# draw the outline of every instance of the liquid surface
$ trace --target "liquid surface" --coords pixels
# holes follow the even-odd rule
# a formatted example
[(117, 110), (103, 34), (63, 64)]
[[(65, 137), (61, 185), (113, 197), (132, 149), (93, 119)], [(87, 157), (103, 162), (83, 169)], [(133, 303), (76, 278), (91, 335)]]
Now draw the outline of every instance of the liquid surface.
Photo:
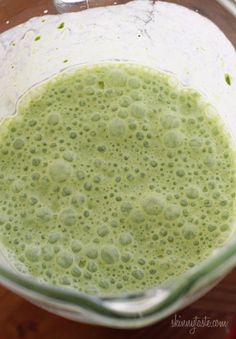
[(217, 116), (211, 113), (211, 109), (196, 92), (180, 88), (172, 78), (156, 71), (136, 65), (105, 64), (91, 67), (84, 67), (73, 72), (63, 74), (35, 88), (20, 101), (16, 116), (4, 121), (1, 126), (0, 153), (0, 238), (7, 257), (18, 270), (33, 275), (46, 282), (61, 286), (68, 286), (88, 293), (105, 294), (133, 291), (154, 286), (178, 275), (210, 255), (213, 249), (221, 244), (229, 237), (235, 212), (235, 157), (229, 138)]

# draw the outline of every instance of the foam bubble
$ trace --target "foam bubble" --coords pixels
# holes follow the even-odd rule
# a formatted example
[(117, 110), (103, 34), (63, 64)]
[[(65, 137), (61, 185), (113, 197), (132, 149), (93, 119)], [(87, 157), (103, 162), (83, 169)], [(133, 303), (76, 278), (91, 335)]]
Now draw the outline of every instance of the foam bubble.
[(71, 208), (67, 208), (67, 209), (62, 210), (60, 214), (60, 219), (64, 225), (69, 226), (71, 226), (75, 224), (77, 220), (77, 216), (75, 210)]
[(177, 128), (179, 125), (179, 118), (175, 115), (171, 114), (167, 114), (165, 115), (161, 118), (161, 122), (162, 126), (166, 129), (170, 129)]
[(132, 105), (131, 103), (130, 109), (132, 116), (137, 119), (143, 119), (145, 115), (146, 110), (144, 104), (140, 103), (133, 103)]
[(49, 245), (45, 245), (42, 249), (42, 256), (45, 261), (49, 261), (53, 259), (54, 255), (54, 253), (53, 248)]
[(120, 236), (119, 240), (122, 246), (123, 245), (128, 245), (132, 243), (133, 239), (130, 233), (126, 232), (124, 234), (123, 232)]
[(93, 122), (96, 122), (100, 120), (101, 119), (101, 115), (98, 113), (94, 113), (91, 119)]
[(173, 204), (173, 205), (168, 206), (165, 210), (164, 214), (166, 219), (169, 220), (174, 220), (178, 218), (181, 214), (181, 210), (179, 206)]
[(179, 169), (176, 171), (176, 175), (181, 178), (185, 176), (185, 171), (183, 169)]
[(77, 278), (81, 276), (82, 272), (80, 268), (76, 266), (72, 268), (71, 273), (73, 276)]
[(75, 158), (75, 157), (74, 153), (70, 151), (66, 151), (65, 153), (64, 151), (63, 158), (63, 159), (69, 162), (72, 162)]
[(32, 165), (35, 166), (39, 166), (41, 162), (41, 159), (39, 158), (33, 158), (32, 161)]
[(50, 221), (52, 219), (53, 215), (53, 213), (51, 209), (47, 207), (42, 207), (37, 210), (36, 215), (39, 220), (39, 221), (44, 223)]
[(69, 187), (63, 187), (62, 194), (63, 197), (66, 197), (71, 195), (72, 193), (72, 189)]
[(75, 207), (79, 207), (81, 206), (85, 203), (86, 199), (86, 196), (82, 194), (78, 193), (74, 195), (73, 196), (71, 200), (71, 202)]
[(109, 284), (106, 280), (103, 280), (99, 281), (99, 286), (103, 289), (108, 289), (109, 288)]
[(57, 231), (51, 231), (51, 233), (49, 235), (48, 239), (49, 243), (54, 244), (61, 238), (61, 233)]
[(116, 263), (119, 259), (119, 253), (116, 247), (112, 245), (105, 245), (107, 246), (103, 246), (101, 250), (101, 257), (104, 262), (108, 264), (112, 264)]
[(119, 100), (119, 105), (124, 108), (126, 108), (130, 105), (132, 101), (130, 97), (128, 96), (122, 96)]
[(106, 225), (102, 225), (104, 226), (101, 226), (98, 228), (97, 233), (100, 237), (104, 237), (109, 234), (109, 229)]
[(98, 249), (96, 245), (94, 244), (90, 244), (92, 245), (87, 245), (87, 247), (85, 249), (85, 253), (88, 258), (92, 259), (96, 259), (98, 255)]
[(84, 186), (83, 186), (86, 191), (91, 191), (93, 187), (91, 183), (89, 182), (84, 183)]
[(133, 205), (129, 202), (125, 201), (123, 202), (122, 202), (120, 207), (121, 211), (122, 212), (127, 214), (133, 209)]
[(53, 181), (58, 182), (60, 183), (65, 181), (69, 178), (71, 173), (71, 169), (69, 164), (63, 160), (59, 160), (61, 159), (57, 160), (56, 160), (49, 165), (49, 173), (50, 177)]
[(134, 77), (130, 77), (128, 80), (128, 86), (132, 89), (137, 89), (141, 87), (141, 82), (139, 78), (132, 76)]
[(22, 181), (21, 180), (17, 180), (13, 182), (12, 186), (12, 190), (14, 193), (18, 193), (22, 191), (24, 187), (24, 185)]
[(68, 286), (71, 285), (71, 279), (67, 276), (61, 276), (59, 279), (60, 284)]
[(13, 146), (15, 150), (20, 150), (24, 147), (25, 143), (23, 139), (22, 138), (18, 138), (13, 142)]
[(84, 171), (80, 170), (79, 169), (76, 173), (76, 176), (78, 180), (83, 180), (85, 178), (85, 174)]
[(89, 272), (93, 273), (97, 271), (98, 269), (98, 264), (97, 266), (96, 262), (92, 261), (90, 261), (87, 266)]
[(82, 247), (82, 244), (80, 240), (73, 240), (71, 244), (71, 248), (74, 253), (79, 253), (77, 252), (81, 251)]
[(1, 214), (0, 217), (0, 225), (1, 225), (5, 224), (8, 220), (8, 216), (7, 215)]
[(193, 186), (189, 186), (186, 190), (186, 196), (190, 199), (194, 199), (198, 198), (199, 194), (199, 189), (197, 187)]
[(110, 122), (109, 126), (109, 130), (111, 135), (115, 137), (123, 137), (125, 135), (126, 131), (126, 124), (123, 120), (119, 119), (114, 119)]
[(33, 245), (29, 245), (31, 246), (27, 246), (25, 251), (25, 255), (28, 260), (32, 262), (36, 262), (39, 261), (40, 256), (41, 252), (41, 250), (39, 246)]
[(229, 225), (228, 224), (224, 224), (220, 226), (220, 230), (223, 232), (230, 230), (229, 229)]
[(115, 69), (115, 70), (110, 71), (108, 75), (107, 83), (111, 86), (118, 87), (124, 87), (126, 85), (127, 77), (127, 73), (123, 70), (119, 69)]
[(139, 280), (143, 279), (144, 275), (144, 274), (143, 270), (137, 269), (136, 269), (132, 271), (132, 275), (135, 279)]
[(189, 223), (185, 225), (184, 224), (183, 232), (182, 230), (184, 238), (188, 240), (194, 239), (196, 237), (197, 231), (196, 225)]
[(95, 175), (93, 179), (94, 183), (100, 183), (101, 181), (101, 177), (97, 175), (96, 176)]
[(175, 130), (168, 132), (164, 135), (164, 143), (166, 147), (171, 148), (176, 148), (182, 145), (184, 138), (183, 134), (179, 131)]
[(216, 164), (216, 159), (214, 155), (207, 155), (204, 160), (204, 164), (208, 167), (211, 168), (215, 166)]
[(128, 112), (125, 110), (120, 110), (117, 114), (119, 118), (126, 119), (128, 116)]
[(141, 101), (143, 98), (141, 93), (139, 93), (141, 92), (137, 90), (133, 90), (130, 94), (131, 98), (136, 101)]
[(50, 113), (47, 118), (47, 123), (52, 126), (54, 126), (58, 124), (60, 120), (60, 114), (55, 112), (51, 113)]
[(208, 229), (209, 232), (213, 232), (218, 228), (214, 225), (208, 225), (207, 229)]
[(71, 254), (68, 252), (63, 252), (59, 254), (56, 260), (57, 264), (61, 267), (66, 269), (70, 267), (71, 266), (73, 262), (73, 258)]
[(143, 200), (141, 203), (142, 206), (144, 211), (149, 215), (158, 215), (162, 210), (164, 206), (164, 202), (165, 204), (163, 197), (157, 194), (153, 193), (152, 194), (148, 194)]
[(97, 79), (96, 75), (92, 74), (90, 74), (86, 76), (84, 80), (84, 83), (87, 85), (95, 85), (97, 81)]
[(189, 143), (191, 147), (194, 151), (198, 151), (201, 150), (202, 146), (202, 142), (201, 138), (197, 137), (195, 137), (191, 139)]
[(121, 257), (121, 260), (125, 263), (129, 262), (132, 258), (132, 254), (129, 252), (124, 252)]
[(145, 218), (145, 217), (141, 210), (136, 209), (132, 211), (130, 216), (131, 216), (132, 221), (139, 224), (140, 223), (144, 222)]

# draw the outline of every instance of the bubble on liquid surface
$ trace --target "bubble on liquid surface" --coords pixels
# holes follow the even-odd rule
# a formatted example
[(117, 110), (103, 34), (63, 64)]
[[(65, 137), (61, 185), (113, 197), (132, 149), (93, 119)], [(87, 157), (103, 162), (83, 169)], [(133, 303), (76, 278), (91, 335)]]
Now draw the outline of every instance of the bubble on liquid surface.
[(132, 258), (132, 254), (129, 252), (124, 252), (121, 256), (121, 260), (125, 263), (129, 262)]
[(98, 255), (98, 249), (96, 245), (94, 244), (90, 244), (92, 245), (87, 245), (87, 247), (85, 249), (85, 253), (88, 258), (92, 259), (96, 259)]
[(12, 186), (12, 190), (14, 193), (18, 193), (22, 191), (24, 188), (24, 184), (21, 180), (17, 180), (13, 182)]
[(173, 204), (169, 206), (165, 209), (165, 210), (164, 214), (167, 220), (174, 220), (178, 218), (181, 214), (181, 208), (178, 206)]
[(13, 146), (15, 150), (20, 150), (24, 147), (25, 143), (23, 139), (22, 138), (18, 138), (14, 141)]
[(124, 108), (128, 107), (132, 101), (130, 97), (126, 96), (122, 96), (119, 100), (119, 105)]
[(141, 87), (141, 81), (138, 77), (132, 76), (134, 77), (130, 77), (128, 80), (128, 86), (132, 89), (137, 89)]
[(76, 207), (80, 207), (81, 206), (85, 203), (86, 199), (86, 196), (82, 194), (78, 193), (74, 195), (71, 200), (72, 204)]
[(163, 209), (165, 202), (163, 197), (157, 194), (153, 193), (145, 196), (141, 204), (142, 204), (143, 209), (147, 215), (158, 215)]
[(5, 224), (8, 220), (8, 216), (7, 215), (1, 214), (0, 217), (0, 225), (1, 225)]
[(97, 231), (97, 233), (100, 237), (104, 237), (109, 234), (109, 227), (105, 225), (103, 225), (99, 227)]
[(122, 246), (123, 245), (128, 245), (132, 243), (133, 239), (130, 233), (126, 232), (124, 234), (123, 232), (120, 236), (119, 240)]
[(119, 253), (116, 247), (112, 245), (107, 245), (103, 247), (102, 246), (101, 253), (101, 257), (104, 262), (108, 264), (112, 264), (116, 263), (119, 259)]
[(198, 198), (199, 194), (199, 190), (198, 187), (194, 186), (189, 186), (186, 190), (186, 196), (190, 199), (194, 199)]
[(201, 150), (202, 146), (202, 142), (201, 138), (197, 137), (195, 137), (191, 139), (189, 143), (191, 147), (194, 151), (198, 151)]
[(145, 218), (145, 217), (142, 211), (138, 209), (136, 209), (132, 211), (130, 215), (133, 222), (137, 223), (138, 224), (144, 222)]
[(122, 202), (120, 207), (121, 211), (122, 212), (127, 214), (133, 209), (133, 205), (129, 202), (125, 201), (123, 202)]
[(71, 274), (75, 277), (77, 278), (81, 276), (82, 272), (81, 269), (77, 266), (75, 267), (73, 267), (71, 271)]
[(133, 103), (130, 107), (131, 114), (134, 118), (139, 119), (140, 119), (144, 118), (146, 110), (146, 109), (144, 105), (145, 104), (139, 103), (135, 102), (137, 103)]
[(82, 248), (82, 244), (80, 240), (73, 240), (71, 244), (71, 248), (74, 253), (78, 253)]
[(54, 126), (58, 124), (60, 120), (60, 114), (58, 113), (55, 112), (51, 113), (48, 115), (47, 122), (49, 125)]
[(184, 136), (183, 135), (180, 131), (174, 130), (173, 131), (167, 132), (164, 136), (164, 143), (166, 147), (171, 148), (176, 148), (181, 146), (184, 140)]
[(211, 168), (215, 166), (216, 164), (216, 157), (213, 155), (207, 155), (204, 160), (204, 164), (208, 167)]
[(63, 155), (63, 159), (69, 162), (72, 162), (75, 158), (75, 154), (71, 151), (65, 151)]
[(109, 72), (107, 81), (108, 85), (112, 86), (113, 87), (124, 87), (126, 84), (127, 78), (127, 74), (124, 70), (120, 69), (116, 69)]
[(139, 269), (136, 269), (132, 271), (132, 275), (135, 279), (139, 280), (143, 279), (144, 275), (144, 272), (143, 271)]
[(166, 129), (170, 129), (177, 128), (179, 125), (179, 118), (175, 115), (171, 114), (167, 114), (165, 115), (161, 118), (161, 122), (162, 126)]
[(60, 219), (63, 224), (67, 226), (71, 226), (75, 224), (77, 220), (77, 215), (74, 209), (70, 208), (69, 208), (62, 210), (60, 214)]
[(48, 241), (50, 242), (48, 243), (55, 244), (61, 237), (61, 233), (57, 231), (52, 231), (49, 235)]
[(89, 272), (93, 273), (97, 271), (98, 270), (98, 266), (96, 262), (92, 261), (89, 262), (87, 267)]
[(25, 251), (25, 255), (28, 260), (32, 262), (36, 262), (39, 261), (40, 256), (41, 252), (41, 250), (39, 246), (35, 245), (30, 245), (29, 247), (28, 245)]
[(73, 258), (70, 253), (66, 252), (63, 252), (59, 254), (56, 261), (59, 266), (66, 269), (70, 267), (71, 266), (73, 262)]
[(52, 246), (48, 245), (45, 245), (42, 249), (42, 256), (45, 261), (49, 261), (53, 259), (54, 255), (54, 252)]
[(51, 209), (47, 207), (42, 207), (37, 210), (36, 215), (40, 222), (47, 222), (51, 220), (53, 216), (53, 213)]
[(110, 123), (109, 128), (110, 134), (115, 137), (119, 138), (124, 136), (126, 132), (126, 124), (123, 120), (119, 119), (113, 119)]
[(49, 167), (49, 174), (51, 179), (56, 182), (60, 183), (66, 181), (70, 176), (71, 172), (71, 168), (69, 164), (66, 161), (62, 160), (56, 160), (50, 164)]
[(184, 224), (183, 232), (182, 230), (183, 236), (184, 238), (188, 240), (194, 239), (196, 237), (197, 233), (197, 229), (196, 225), (189, 223), (185, 225)]

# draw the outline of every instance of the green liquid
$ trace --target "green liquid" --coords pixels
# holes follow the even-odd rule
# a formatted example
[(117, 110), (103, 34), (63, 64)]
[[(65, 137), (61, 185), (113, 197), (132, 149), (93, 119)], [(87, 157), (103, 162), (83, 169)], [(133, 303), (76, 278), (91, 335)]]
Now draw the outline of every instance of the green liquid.
[(90, 67), (84, 67), (73, 72), (58, 76), (28, 93), (18, 106), (17, 114), (2, 123), (0, 145), (0, 240), (9, 261), (18, 269), (49, 283), (74, 288), (88, 293), (105, 294), (133, 291), (151, 287), (177, 276), (210, 255), (213, 249), (227, 240), (232, 230), (232, 222), (235, 215), (235, 156), (227, 133), (218, 117), (209, 113), (210, 109), (198, 93), (178, 87), (170, 77), (156, 71), (139, 66), (124, 64), (106, 64)]

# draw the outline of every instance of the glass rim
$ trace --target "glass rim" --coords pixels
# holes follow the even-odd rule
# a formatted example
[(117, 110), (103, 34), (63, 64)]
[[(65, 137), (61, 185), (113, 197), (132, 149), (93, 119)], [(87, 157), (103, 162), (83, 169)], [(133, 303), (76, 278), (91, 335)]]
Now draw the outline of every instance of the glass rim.
[(14, 287), (14, 291), (21, 293), (29, 291), (34, 293), (37, 296), (48, 298), (53, 302), (60, 302), (70, 306), (78, 306), (87, 311), (91, 311), (104, 316), (117, 320), (136, 320), (140, 319), (140, 311), (133, 312), (117, 310), (109, 304), (120, 302), (127, 303), (141, 300), (148, 297), (151, 298), (155, 296), (157, 292), (162, 292), (166, 294), (161, 300), (142, 313), (142, 319), (146, 320), (154, 315), (158, 312), (160, 312), (178, 302), (179, 298), (184, 296), (189, 292), (206, 276), (209, 282), (209, 287), (212, 282), (218, 282), (217, 278), (223, 278), (226, 273), (232, 269), (236, 262), (236, 239), (231, 239), (230, 243), (214, 250), (216, 252), (192, 268), (181, 274), (176, 278), (152, 288), (146, 289), (133, 293), (126, 293), (114, 295), (101, 296), (84, 293), (71, 288), (65, 288), (38, 281), (36, 278), (16, 272), (4, 267), (0, 263), (0, 281), (7, 287)]

